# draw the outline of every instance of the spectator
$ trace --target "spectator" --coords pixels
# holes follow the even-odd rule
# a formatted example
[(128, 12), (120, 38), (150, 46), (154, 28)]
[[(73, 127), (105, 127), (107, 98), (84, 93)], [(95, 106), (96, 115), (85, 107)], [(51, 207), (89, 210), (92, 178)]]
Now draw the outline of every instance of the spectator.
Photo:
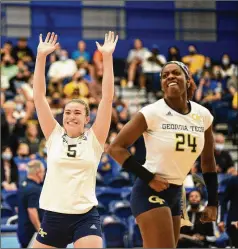
[(45, 174), (45, 170), (43, 165), (39, 160), (35, 160), (28, 163), (27, 168), (27, 178), (21, 185), (19, 189), (18, 196), (18, 224), (17, 233), (18, 239), (21, 245), (21, 248), (27, 248), (29, 243), (33, 237), (34, 233), (40, 230), (40, 226), (43, 213), (42, 214), (43, 210), (39, 209), (39, 200), (41, 192), (42, 187), (41, 182), (42, 184)]
[(212, 103), (214, 103), (216, 101), (221, 100), (222, 86), (217, 80), (212, 80), (209, 71), (205, 71), (203, 72), (203, 76), (200, 80), (198, 88), (195, 94), (195, 100), (199, 102), (205, 106), (211, 111), (212, 111)]
[(237, 75), (237, 69), (235, 65), (231, 63), (231, 60), (229, 55), (228, 54), (224, 54), (222, 57), (221, 64), (221, 72), (222, 76), (226, 78), (227, 77), (232, 77), (234, 75), (238, 76)]
[(88, 103), (87, 96), (88, 98), (89, 92), (88, 85), (87, 85), (80, 72), (81, 71), (78, 71), (74, 74), (73, 79), (73, 80), (65, 85), (63, 91), (67, 98), (71, 99), (75, 98), (79, 98), (82, 99)]
[(20, 143), (17, 150), (17, 156), (13, 158), (18, 168), (19, 173), (22, 172), (23, 172), (23, 174), (19, 176), (21, 182), (25, 176), (24, 173), (27, 173), (26, 172), (26, 165), (30, 160), (29, 156), (30, 154), (30, 150), (28, 144), (24, 143)]
[(35, 61), (34, 60), (34, 55), (32, 49), (28, 46), (27, 39), (25, 38), (20, 38), (17, 43), (17, 45), (13, 48), (13, 52), (14, 58), (15, 56), (18, 60), (21, 59), (25, 62), (28, 63)]
[(49, 102), (48, 102), (49, 104), (53, 115), (55, 116), (62, 113), (63, 111), (63, 100), (61, 98), (61, 94), (57, 92), (54, 92), (52, 96), (52, 98), (50, 98), (48, 97)]
[(143, 63), (146, 57), (146, 52), (148, 52), (148, 50), (147, 49), (143, 47), (142, 41), (139, 39), (135, 39), (134, 42), (134, 48), (130, 50), (127, 58), (128, 68), (128, 87), (130, 88), (134, 86), (134, 82), (137, 71), (138, 73), (141, 69), (142, 63)]
[(93, 62), (95, 69), (96, 78), (97, 80), (101, 80), (102, 79), (103, 71), (103, 60), (101, 52), (98, 50), (96, 50), (93, 55)]
[(203, 69), (203, 72), (205, 70), (210, 72), (211, 74), (212, 72), (212, 70), (213, 64), (210, 57), (205, 57), (205, 61)]
[(175, 46), (173, 46), (169, 48), (168, 51), (168, 61), (181, 61), (181, 59), (180, 50)]
[(34, 154), (38, 151), (39, 143), (40, 143), (39, 136), (38, 128), (37, 124), (33, 123), (29, 123), (27, 126), (26, 130), (25, 137), (22, 141), (23, 142), (27, 144), (28, 144), (29, 148), (29, 154)]
[[(231, 246), (238, 248), (238, 211), (237, 213), (238, 207), (238, 194), (237, 196), (238, 188), (238, 174), (237, 169), (233, 168), (232, 169), (232, 177), (231, 177), (227, 179), (222, 183), (225, 187), (225, 189), (222, 194), (221, 199), (221, 220), (218, 225), (220, 232), (224, 232), (225, 230), (225, 225), (226, 227), (226, 231), (228, 234), (231, 240), (232, 244)], [(228, 202), (230, 202), (229, 206), (229, 210), (228, 207)], [(226, 219), (225, 221), (225, 214), (227, 214)]]
[(187, 55), (182, 58), (182, 62), (188, 65), (189, 69), (192, 74), (196, 74), (203, 69), (205, 61), (205, 56), (201, 54), (198, 54), (196, 47), (193, 45), (191, 45), (188, 47), (189, 55)]
[(90, 62), (91, 58), (89, 52), (86, 51), (86, 43), (82, 40), (78, 42), (78, 50), (74, 51), (72, 54), (72, 59), (76, 60), (77, 64), (80, 65), (81, 63), (87, 61), (85, 62)]
[(11, 55), (7, 54), (2, 57), (1, 68), (1, 75), (6, 76), (9, 82), (12, 79), (18, 74), (19, 70), (18, 66), (14, 64), (15, 62), (15, 61)]
[(26, 115), (26, 111), (24, 109), (24, 103), (25, 101), (23, 96), (21, 95), (16, 95), (14, 99), (15, 103), (16, 103), (16, 107), (14, 112), (13, 113), (13, 117), (17, 120), (24, 118)]
[(145, 87), (145, 80), (146, 82), (147, 90), (151, 90), (155, 92), (159, 91), (161, 90), (160, 83), (160, 73), (163, 66), (167, 61), (166, 60), (165, 56), (159, 53), (158, 45), (154, 44), (151, 51), (146, 51), (144, 55), (144, 60), (142, 64), (142, 71), (143, 73), (140, 78), (140, 87), (143, 88)]
[(13, 154), (10, 148), (11, 147), (5, 147), (4, 149), (3, 147), (1, 158), (1, 188), (7, 191), (12, 191), (17, 190), (18, 182), (18, 170), (16, 165), (13, 159)]
[(1, 49), (1, 57), (5, 55), (9, 55), (13, 56), (12, 52), (13, 46), (11, 41), (6, 41), (3, 45), (3, 47)]
[(185, 226), (181, 228), (180, 237), (178, 245), (178, 248), (188, 248), (197, 247), (199, 248), (208, 247), (213, 244), (216, 240), (215, 231), (214, 232), (215, 223), (201, 223), (200, 219), (201, 217), (202, 212), (204, 209), (206, 207), (201, 204), (202, 198), (201, 194), (198, 190), (194, 190), (189, 193), (189, 198), (188, 196), (189, 204), (187, 210), (189, 218), (193, 225), (191, 227), (187, 226)]
[(63, 80), (66, 78), (71, 78), (77, 70), (77, 66), (75, 61), (71, 59), (68, 58), (68, 52), (65, 50), (61, 50), (60, 54), (59, 61), (56, 61), (51, 64), (48, 72), (48, 76), (50, 79), (50, 80), (55, 82), (56, 81)]
[(224, 150), (225, 140), (224, 134), (218, 133), (216, 134), (215, 135), (215, 153), (214, 151), (216, 163), (216, 168), (218, 173), (228, 173), (226, 172), (230, 169), (229, 168), (233, 167), (233, 162), (231, 156), (230, 157), (229, 151)]
[(47, 167), (47, 163), (46, 165), (47, 157), (47, 153), (46, 142), (45, 138), (43, 138), (40, 143), (39, 146), (38, 151), (35, 155), (35, 159), (38, 160), (40, 160), (43, 164), (46, 169)]

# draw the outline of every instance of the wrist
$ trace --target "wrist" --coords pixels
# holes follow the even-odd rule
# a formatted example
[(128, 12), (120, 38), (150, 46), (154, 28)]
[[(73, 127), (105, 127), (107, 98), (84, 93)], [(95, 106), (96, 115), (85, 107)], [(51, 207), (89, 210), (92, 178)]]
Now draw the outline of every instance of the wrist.
[(46, 59), (47, 55), (47, 54), (41, 52), (37, 52), (37, 58), (39, 58)]

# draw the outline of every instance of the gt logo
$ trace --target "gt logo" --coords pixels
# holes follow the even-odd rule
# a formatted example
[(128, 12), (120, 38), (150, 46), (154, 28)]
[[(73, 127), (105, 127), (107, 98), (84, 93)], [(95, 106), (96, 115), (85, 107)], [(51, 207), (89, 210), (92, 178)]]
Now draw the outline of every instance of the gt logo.
[(39, 232), (38, 232), (42, 238), (43, 237), (48, 234), (42, 230), (44, 229), (40, 228)]
[(192, 119), (200, 122), (202, 119), (202, 117), (200, 115), (196, 114), (192, 113), (194, 114), (191, 114)]
[(157, 196), (150, 196), (148, 200), (149, 200), (150, 203), (158, 203), (162, 205), (163, 203), (164, 205), (165, 200), (160, 198)]

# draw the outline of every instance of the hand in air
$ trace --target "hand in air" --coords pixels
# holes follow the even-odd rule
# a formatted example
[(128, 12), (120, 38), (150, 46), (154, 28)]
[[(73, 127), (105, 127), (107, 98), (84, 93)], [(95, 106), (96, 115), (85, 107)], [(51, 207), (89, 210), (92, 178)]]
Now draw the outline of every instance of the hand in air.
[(149, 186), (153, 189), (158, 192), (160, 192), (167, 189), (169, 186), (169, 185), (168, 181), (157, 174), (155, 174), (154, 178), (150, 181)]
[(40, 34), (39, 39), (39, 44), (37, 50), (38, 54), (41, 54), (46, 56), (53, 52), (57, 47), (57, 45), (60, 43), (56, 43), (57, 41), (57, 35), (53, 32), (52, 34), (49, 32), (46, 37), (44, 42), (42, 39), (42, 34)]
[(114, 40), (114, 32), (110, 31), (108, 32), (110, 33), (106, 33), (105, 36), (104, 44), (101, 46), (97, 41), (96, 43), (98, 50), (104, 55), (110, 55), (114, 52), (116, 44), (117, 44), (118, 38), (118, 34)]

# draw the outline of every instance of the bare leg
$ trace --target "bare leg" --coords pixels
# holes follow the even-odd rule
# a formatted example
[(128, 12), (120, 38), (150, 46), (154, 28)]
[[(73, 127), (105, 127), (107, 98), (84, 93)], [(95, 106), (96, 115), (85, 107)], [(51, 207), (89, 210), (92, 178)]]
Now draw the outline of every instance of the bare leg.
[(101, 237), (94, 235), (88, 235), (90, 236), (86, 236), (77, 240), (74, 244), (74, 248), (103, 248), (103, 242)]
[(172, 217), (173, 223), (174, 232), (175, 242), (176, 247), (179, 239), (180, 231), (180, 225), (181, 217), (179, 216), (174, 216)]

